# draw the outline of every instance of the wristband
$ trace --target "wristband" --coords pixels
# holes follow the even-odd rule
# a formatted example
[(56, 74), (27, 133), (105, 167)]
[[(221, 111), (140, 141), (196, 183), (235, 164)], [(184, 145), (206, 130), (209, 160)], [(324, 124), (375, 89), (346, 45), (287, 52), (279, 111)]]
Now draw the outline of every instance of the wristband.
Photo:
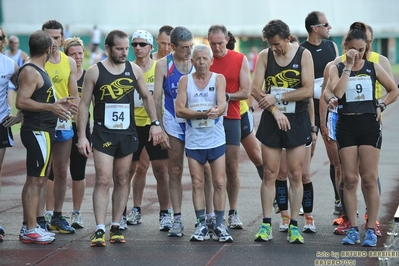
[(249, 106), (249, 111), (250, 109), (252, 113), (255, 111), (254, 106)]
[(272, 109), (271, 113), (272, 113), (273, 116), (274, 114), (274, 112), (277, 107), (278, 106), (274, 106)]
[(226, 93), (226, 101), (230, 101), (230, 94), (228, 93)]
[(381, 113), (387, 108), (385, 107), (384, 106), (384, 105), (380, 103), (380, 104), (377, 105), (377, 108), (380, 108), (381, 112)]

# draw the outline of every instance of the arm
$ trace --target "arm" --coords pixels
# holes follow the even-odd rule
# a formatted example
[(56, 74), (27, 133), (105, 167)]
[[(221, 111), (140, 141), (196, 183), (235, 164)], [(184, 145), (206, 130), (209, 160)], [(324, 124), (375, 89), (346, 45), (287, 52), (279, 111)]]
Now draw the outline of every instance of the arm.
[[(331, 97), (333, 97), (332, 93), (329, 89), (327, 93), (326, 91), (326, 87), (329, 77), (329, 69), (333, 63), (333, 60), (326, 65), (326, 66), (323, 73), (323, 76), (322, 91), (319, 103), (320, 124), (320, 130), (323, 136), (327, 134), (326, 120), (327, 110), (328, 104), (327, 106), (327, 101), (329, 101)], [(325, 100), (326, 94), (330, 95), (332, 95), (326, 99), (328, 100)]]
[(80, 153), (85, 156), (88, 157), (91, 150), (90, 144), (86, 137), (86, 127), (88, 120), (90, 103), (92, 99), (94, 86), (99, 74), (99, 71), (97, 65), (92, 65), (87, 71), (85, 76), (84, 81), (82, 88), (82, 96), (80, 100), (78, 111), (77, 127), (78, 143), (76, 144)]
[(399, 90), (390, 76), (380, 65), (376, 64), (374, 64), (375, 70), (376, 71), (377, 79), (387, 91), (387, 93), (383, 101), (383, 102), (386, 106), (396, 101), (396, 100), (399, 95)]
[(243, 56), (243, 60), (242, 62), (239, 76), (240, 88), (241, 89), (236, 92), (232, 93), (230, 93), (230, 100), (233, 101), (238, 101), (246, 99), (248, 99), (251, 93), (250, 84), (250, 79), (249, 64), (247, 59), (245, 55)]
[(68, 56), (71, 72), (69, 76), (68, 86), (69, 94), (70, 96), (74, 98), (74, 103), (75, 101), (76, 105), (80, 105), (79, 104), (80, 99), (77, 86), (77, 71), (76, 62), (72, 58)]
[(217, 100), (217, 106), (208, 111), (208, 118), (213, 119), (215, 119), (223, 115), (226, 109), (227, 104), (225, 95), (226, 87), (226, 81), (224, 76), (220, 74), (218, 74), (216, 78), (216, 82)]
[(163, 92), (163, 85), (165, 81), (166, 77), (167, 66), (166, 63), (166, 58), (157, 61), (155, 71), (154, 92), (153, 97), (156, 111), (156, 115), (159, 119), (161, 124), (162, 127), (163, 125), (162, 112), (163, 108), (162, 104)]

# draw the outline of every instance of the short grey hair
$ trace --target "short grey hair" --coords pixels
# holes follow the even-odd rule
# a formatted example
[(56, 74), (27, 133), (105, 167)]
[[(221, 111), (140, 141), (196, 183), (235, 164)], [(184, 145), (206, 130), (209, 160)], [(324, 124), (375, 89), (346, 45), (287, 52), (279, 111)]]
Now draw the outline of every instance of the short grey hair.
[(180, 41), (181, 42), (189, 41), (193, 40), (193, 35), (190, 30), (189, 31), (186, 27), (181, 26), (175, 27), (171, 32), (170, 37), (171, 43), (175, 45), (176, 46), (178, 46)]
[(209, 58), (212, 59), (213, 55), (212, 51), (210, 47), (204, 44), (199, 44), (197, 45), (192, 49), (191, 58), (195, 58), (194, 57), (195, 52), (201, 52), (205, 51), (208, 52)]

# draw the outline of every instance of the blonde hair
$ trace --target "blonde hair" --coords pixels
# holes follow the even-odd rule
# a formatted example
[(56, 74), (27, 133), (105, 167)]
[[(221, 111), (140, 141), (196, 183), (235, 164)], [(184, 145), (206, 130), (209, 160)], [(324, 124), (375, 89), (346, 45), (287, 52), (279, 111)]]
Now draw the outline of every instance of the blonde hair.
[(84, 51), (84, 45), (82, 40), (78, 37), (72, 37), (65, 40), (63, 46), (64, 52), (67, 56), (68, 55), (68, 51), (70, 47), (75, 46), (81, 46), (83, 49)]
[(0, 46), (0, 53), (4, 53), (6, 46), (7, 48), (8, 43), (8, 39), (6, 34), (3, 28), (1, 27), (0, 26), (1, 35), (3, 38), (2, 44)]

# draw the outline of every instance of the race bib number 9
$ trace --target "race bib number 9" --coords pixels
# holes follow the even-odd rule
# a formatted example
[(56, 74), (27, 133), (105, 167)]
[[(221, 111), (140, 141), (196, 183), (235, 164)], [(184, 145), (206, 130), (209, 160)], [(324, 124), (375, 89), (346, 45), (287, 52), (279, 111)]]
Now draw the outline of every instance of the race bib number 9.
[[(275, 106), (276, 105), (282, 113), (295, 113), (296, 106), (296, 102), (280, 101), (282, 102), (276, 102)], [(289, 88), (285, 88), (273, 87), (272, 85), (271, 89), (271, 93), (272, 95), (276, 95), (278, 93), (282, 94), (283, 93), (293, 91), (296, 89)]]
[(348, 83), (347, 88), (345, 93), (346, 95), (346, 101), (349, 102), (354, 102), (369, 101), (373, 100), (373, 91), (371, 78), (368, 76), (358, 76), (354, 77), (350, 77)]
[(104, 124), (106, 128), (114, 130), (124, 130), (128, 128), (130, 124), (130, 104), (105, 103), (104, 122)]

